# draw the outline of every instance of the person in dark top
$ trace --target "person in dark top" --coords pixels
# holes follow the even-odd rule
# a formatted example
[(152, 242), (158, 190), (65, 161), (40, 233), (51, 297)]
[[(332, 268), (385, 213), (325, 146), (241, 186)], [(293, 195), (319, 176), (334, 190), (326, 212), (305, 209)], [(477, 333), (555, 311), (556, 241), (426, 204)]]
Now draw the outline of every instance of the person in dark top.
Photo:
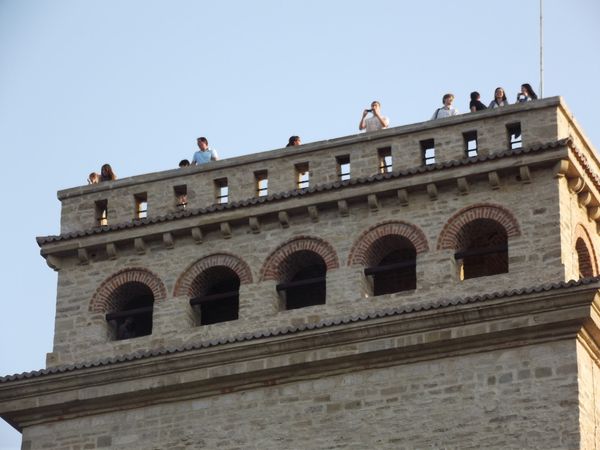
[(480, 101), (480, 96), (479, 92), (475, 91), (470, 94), (470, 96), (471, 100), (469, 106), (471, 112), (474, 112), (484, 110), (488, 108)]
[(289, 139), (288, 143), (286, 146), (286, 147), (297, 146), (301, 145), (301, 140), (299, 136), (291, 136)]
[(522, 103), (522, 102), (526, 102), (539, 99), (537, 95), (532, 88), (530, 84), (526, 83), (525, 83), (521, 85), (521, 89), (520, 93), (517, 94), (517, 102)]

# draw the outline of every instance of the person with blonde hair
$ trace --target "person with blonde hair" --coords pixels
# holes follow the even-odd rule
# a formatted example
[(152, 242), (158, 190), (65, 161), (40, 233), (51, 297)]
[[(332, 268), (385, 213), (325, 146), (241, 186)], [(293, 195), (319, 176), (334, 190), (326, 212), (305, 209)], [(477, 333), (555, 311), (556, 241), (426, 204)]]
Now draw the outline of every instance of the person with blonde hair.
[(452, 105), (455, 97), (452, 93), (448, 93), (443, 96), (443, 106), (437, 109), (432, 116), (431, 120), (458, 115), (458, 111)]
[(88, 184), (98, 184), (99, 182), (100, 176), (99, 174), (95, 172), (91, 172), (89, 175), (87, 180)]

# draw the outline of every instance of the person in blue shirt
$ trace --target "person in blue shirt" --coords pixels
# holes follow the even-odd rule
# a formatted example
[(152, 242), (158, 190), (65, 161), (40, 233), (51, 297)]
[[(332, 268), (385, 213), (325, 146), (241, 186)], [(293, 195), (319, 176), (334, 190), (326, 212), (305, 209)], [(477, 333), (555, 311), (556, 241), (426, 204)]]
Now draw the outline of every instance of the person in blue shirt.
[(191, 163), (193, 165), (198, 165), (207, 163), (211, 161), (217, 161), (219, 158), (217, 153), (215, 149), (210, 148), (208, 144), (208, 140), (204, 137), (198, 137), (197, 140), (197, 144), (199, 148), (199, 151), (195, 152)]

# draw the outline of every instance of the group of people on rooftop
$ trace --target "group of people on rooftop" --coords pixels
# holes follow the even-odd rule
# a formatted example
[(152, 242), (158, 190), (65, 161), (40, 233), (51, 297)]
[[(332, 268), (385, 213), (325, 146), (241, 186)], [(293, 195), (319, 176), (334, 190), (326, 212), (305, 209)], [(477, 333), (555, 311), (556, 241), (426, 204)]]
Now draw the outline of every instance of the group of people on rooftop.
[[(381, 105), (379, 101), (373, 101), (370, 108), (363, 111), (358, 130), (369, 132), (384, 129), (389, 126), (389, 119), (381, 114)], [(198, 137), (197, 142), (199, 150), (194, 153), (191, 162), (185, 158), (178, 163), (180, 168), (196, 165), (201, 165), (213, 161), (220, 160), (217, 151), (209, 145), (206, 137)], [(470, 94), (470, 112), (474, 112), (502, 107), (510, 104), (502, 87), (496, 87), (494, 94), (494, 98), (487, 107), (482, 103), (480, 93), (475, 91)], [(458, 110), (453, 106), (454, 96), (451, 92), (443, 95), (442, 107), (436, 109), (432, 115), (431, 120), (458, 115)], [(100, 173), (92, 172), (88, 178), (88, 184), (95, 184), (99, 182), (116, 180), (116, 176), (109, 164), (103, 164)], [(515, 101), (521, 103), (539, 99), (529, 83), (523, 83)], [(291, 136), (286, 147), (298, 146), (302, 144), (300, 136)]]

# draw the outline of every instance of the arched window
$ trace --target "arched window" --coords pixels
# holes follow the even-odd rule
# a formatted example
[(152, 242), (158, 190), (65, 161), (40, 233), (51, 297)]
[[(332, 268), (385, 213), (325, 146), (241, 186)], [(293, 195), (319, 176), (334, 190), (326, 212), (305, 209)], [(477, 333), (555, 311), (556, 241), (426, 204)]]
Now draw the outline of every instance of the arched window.
[(581, 237), (577, 239), (575, 248), (578, 256), (579, 276), (582, 277), (594, 277), (594, 271), (591, 256), (588, 248), (584, 240)]
[(197, 325), (206, 325), (229, 321), (238, 319), (239, 307), (239, 295), (240, 279), (236, 272), (230, 268), (225, 266), (217, 266), (208, 268), (199, 274), (191, 284), (190, 290), (192, 294), (190, 304), (194, 310), (196, 318)]
[(108, 312), (105, 317), (113, 330), (113, 334), (116, 340), (123, 340), (152, 334), (152, 324), (154, 297), (152, 290), (143, 283), (133, 281), (124, 283), (112, 292), (111, 297), (112, 311)]
[(323, 258), (316, 253), (309, 250), (301, 250), (290, 254), (283, 262), (280, 272), (284, 277), (277, 286), (277, 290), (282, 297), (285, 309), (287, 310), (322, 304), (326, 303), (326, 275), (327, 267)]
[(508, 273), (508, 249), (507, 232), (501, 224), (491, 219), (475, 219), (462, 226), (457, 236), (458, 247), (455, 254), (455, 258), (460, 268), (461, 279), (466, 279), (498, 274)]
[(414, 245), (406, 238), (398, 235), (388, 235), (378, 239), (374, 242), (369, 250), (369, 259), (367, 262), (369, 266), (365, 270), (365, 275), (372, 277), (373, 287), (373, 295), (377, 296), (396, 292), (416, 289), (416, 250)]

